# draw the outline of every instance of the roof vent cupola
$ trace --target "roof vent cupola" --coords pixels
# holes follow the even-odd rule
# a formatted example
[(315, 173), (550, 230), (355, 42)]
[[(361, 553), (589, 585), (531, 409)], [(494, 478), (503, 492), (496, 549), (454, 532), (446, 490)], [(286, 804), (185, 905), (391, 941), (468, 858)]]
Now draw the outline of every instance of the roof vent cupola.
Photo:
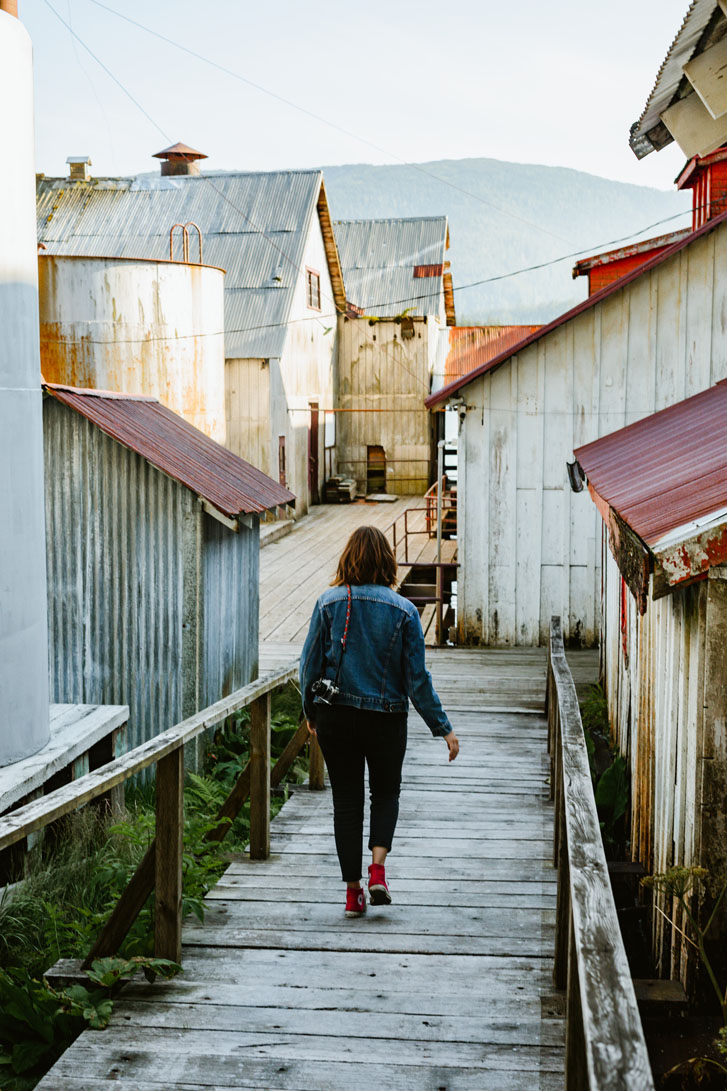
[(207, 155), (189, 147), (185, 144), (179, 142), (153, 155), (161, 161), (161, 176), (199, 175), (200, 170), (196, 160), (205, 159)]

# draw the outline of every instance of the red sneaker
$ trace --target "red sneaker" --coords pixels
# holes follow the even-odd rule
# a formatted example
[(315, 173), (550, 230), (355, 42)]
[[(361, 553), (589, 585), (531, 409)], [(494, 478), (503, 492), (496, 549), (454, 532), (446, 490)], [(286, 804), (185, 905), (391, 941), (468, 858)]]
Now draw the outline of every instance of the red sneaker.
[(361, 917), (366, 911), (366, 898), (363, 888), (347, 888), (346, 904), (345, 909), (345, 916), (350, 918)]
[(370, 901), (372, 905), (386, 905), (391, 904), (392, 899), (386, 882), (385, 873), (385, 867), (380, 864), (373, 864), (368, 867), (369, 879), (368, 884)]

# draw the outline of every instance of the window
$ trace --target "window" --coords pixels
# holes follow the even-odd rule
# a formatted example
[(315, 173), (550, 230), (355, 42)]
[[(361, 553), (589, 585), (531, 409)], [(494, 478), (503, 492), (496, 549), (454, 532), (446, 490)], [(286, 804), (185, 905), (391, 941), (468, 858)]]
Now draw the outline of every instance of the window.
[(312, 309), (321, 310), (320, 299), (320, 274), (314, 270), (306, 268), (306, 296), (307, 306)]

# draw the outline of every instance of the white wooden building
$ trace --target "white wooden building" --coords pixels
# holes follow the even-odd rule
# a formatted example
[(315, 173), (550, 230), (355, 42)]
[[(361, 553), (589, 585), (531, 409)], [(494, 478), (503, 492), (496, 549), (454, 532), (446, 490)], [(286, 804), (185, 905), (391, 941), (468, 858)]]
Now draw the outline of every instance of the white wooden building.
[(600, 532), (595, 512), (586, 497), (571, 493), (565, 468), (573, 449), (706, 388), (727, 375), (727, 263), (727, 216), (721, 215), (519, 343), (427, 398), (430, 407), (458, 404), (460, 419), (458, 481), (458, 634), (462, 643), (494, 645), (535, 645), (545, 643), (551, 614), (562, 616), (566, 640), (590, 646), (597, 641), (601, 574)]
[(321, 171), (200, 174), (194, 161), (162, 152), (162, 176), (131, 178), (40, 178), (38, 182), (38, 238), (48, 254), (167, 259), (171, 258), (170, 231), (176, 223), (173, 257), (183, 257), (181, 227), (188, 227), (188, 257), (225, 269), (224, 324), (226, 447), (296, 493), (296, 513), (303, 513), (317, 498), (323, 475), (323, 429), (318, 425), (321, 410), (333, 408), (338, 314), (345, 312), (345, 293)]
[[(604, 546), (603, 594), (600, 613), (602, 669), (614, 742), (629, 762), (631, 791), (630, 824), (631, 855), (651, 873), (677, 866), (703, 866), (716, 878), (727, 870), (727, 673), (724, 668), (727, 645), (727, 383), (723, 381), (701, 393), (575, 451), (602, 519)], [(664, 974), (689, 980), (689, 960), (680, 936), (658, 912), (653, 920), (654, 952)], [(720, 919), (722, 950), (727, 931), (727, 907)], [(659, 904), (671, 916), (672, 905)], [(720, 944), (720, 929), (711, 938)]]
[(334, 224), (348, 302), (347, 313), (338, 319), (339, 352), (336, 445), (339, 472), (356, 480), (359, 491), (422, 495), (433, 480), (435, 454), (432, 416), (423, 401), (430, 391), (437, 356), (443, 349), (442, 332), (455, 321), (452, 286), (445, 255), (449, 244), (447, 217), (345, 221)]

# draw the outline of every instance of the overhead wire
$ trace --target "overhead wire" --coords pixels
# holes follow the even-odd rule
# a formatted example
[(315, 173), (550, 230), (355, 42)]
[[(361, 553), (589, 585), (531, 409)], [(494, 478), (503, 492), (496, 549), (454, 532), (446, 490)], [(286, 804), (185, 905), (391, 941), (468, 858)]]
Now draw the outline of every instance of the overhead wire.
[(523, 217), (512, 211), (439, 175), (420, 164), (409, 162), (391, 151), (284, 96), (178, 42), (98, 0), (89, 0), (96, 6), (208, 65), (301, 113), (395, 160), (402, 165), (453, 189), (489, 207), (502, 214), (566, 243), (571, 241), (545, 227), (541, 224)]

